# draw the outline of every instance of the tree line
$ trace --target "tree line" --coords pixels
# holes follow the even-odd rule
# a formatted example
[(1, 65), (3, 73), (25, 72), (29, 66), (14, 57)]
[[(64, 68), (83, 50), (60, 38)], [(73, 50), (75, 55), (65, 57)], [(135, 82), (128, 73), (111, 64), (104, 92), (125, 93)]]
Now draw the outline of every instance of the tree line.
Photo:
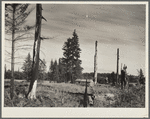
[[(63, 82), (67, 83), (70, 80), (67, 80), (65, 72), (63, 68), (64, 68), (61, 62), (61, 57), (57, 63), (57, 60), (53, 61), (52, 59), (51, 61), (48, 72), (46, 72), (46, 66), (42, 63), (40, 63), (41, 70), (39, 67), (39, 75), (38, 79), (42, 81), (46, 80), (47, 81), (60, 83)], [(20, 71), (18, 68), (18, 71), (15, 71), (14, 74), (15, 79), (22, 80), (26, 79), (25, 80), (29, 81), (29, 80), (31, 76), (31, 68), (32, 68), (30, 64), (32, 63), (31, 57), (29, 53), (25, 60), (23, 65), (22, 67), (23, 71)], [(98, 73), (97, 76), (97, 82), (101, 84), (109, 83), (113, 84), (116, 80), (116, 73), (112, 72), (113, 73)], [(138, 80), (140, 84), (144, 84), (145, 82), (145, 78), (143, 73), (141, 69), (140, 68), (138, 76), (132, 75), (128, 75), (129, 79), (130, 79), (130, 83), (136, 83), (138, 78)], [(80, 75), (80, 78), (85, 79), (91, 79), (92, 81), (94, 74), (94, 72), (90, 72), (92, 73), (82, 73), (82, 75)], [(7, 70), (5, 67), (5, 79), (11, 79), (11, 70)], [(43, 58), (43, 63), (44, 61), (46, 65), (46, 62)], [(121, 78), (121, 75), (119, 75), (119, 78)], [(108, 81), (107, 83), (106, 79), (107, 77)]]
[[(80, 57), (81, 50), (79, 47), (79, 41), (78, 36), (76, 32), (76, 30), (74, 30), (72, 38), (68, 38), (66, 42), (64, 44), (62, 50), (64, 51), (63, 54), (64, 57), (60, 58), (59, 58), (58, 62), (56, 59), (55, 61), (51, 60), (50, 65), (47, 73), (46, 70), (46, 63), (45, 59), (42, 60), (40, 59), (38, 71), (39, 72), (38, 77), (39, 80), (48, 80), (56, 82), (66, 82), (71, 81), (69, 82), (74, 83), (77, 78), (82, 78), (82, 72), (83, 68), (81, 66), (81, 62), (83, 62), (79, 59)], [(31, 58), (31, 56), (29, 52), (28, 54), (24, 61), (22, 68), (23, 72), (15, 71), (15, 78), (25, 79), (29, 81), (31, 77), (32, 73), (32, 67), (33, 61)], [(9, 78), (11, 77), (10, 75), (11, 71), (9, 69), (5, 74), (5, 78)]]

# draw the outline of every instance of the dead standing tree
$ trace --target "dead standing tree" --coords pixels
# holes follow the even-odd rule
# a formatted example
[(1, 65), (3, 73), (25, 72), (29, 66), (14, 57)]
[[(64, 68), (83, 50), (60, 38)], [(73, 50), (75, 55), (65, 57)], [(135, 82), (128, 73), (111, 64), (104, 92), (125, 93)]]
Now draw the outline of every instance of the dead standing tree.
[(95, 50), (94, 63), (94, 82), (96, 85), (97, 81), (97, 40), (95, 43)]
[(116, 80), (116, 84), (120, 83), (119, 82), (119, 77), (118, 73), (119, 65), (119, 47), (117, 50), (117, 67)]
[(32, 74), (30, 83), (29, 90), (27, 94), (27, 97), (31, 99), (36, 99), (36, 91), (37, 83), (38, 75), (39, 61), (39, 57), (40, 53), (39, 55), (40, 49), (41, 39), (43, 39), (41, 36), (41, 22), (43, 18), (46, 22), (46, 20), (42, 15), (42, 6), (41, 4), (37, 4), (36, 7), (36, 20), (35, 33), (35, 37), (33, 49), (33, 59), (32, 70)]
[[(25, 22), (26, 19), (31, 12), (33, 10), (27, 11), (29, 4), (5, 4), (5, 32), (7, 35), (11, 35), (11, 39), (4, 38), (7, 40), (12, 42), (11, 57), (11, 80), (10, 85), (11, 83), (10, 88), (10, 95), (11, 99), (13, 99), (14, 93), (14, 72), (15, 56), (14, 58), (15, 54), (15, 45), (16, 41), (23, 37), (23, 36), (27, 34), (22, 32), (24, 32), (27, 31), (33, 27), (31, 27), (28, 26), (28, 28), (22, 28), (22, 26)], [(23, 33), (23, 34), (18, 36), (17, 34), (19, 33)], [(6, 35), (5, 36), (6, 38)]]
[(87, 84), (87, 78), (86, 80), (85, 91), (84, 95), (84, 99), (83, 106), (86, 107), (88, 106), (88, 100), (87, 87), (88, 87)]

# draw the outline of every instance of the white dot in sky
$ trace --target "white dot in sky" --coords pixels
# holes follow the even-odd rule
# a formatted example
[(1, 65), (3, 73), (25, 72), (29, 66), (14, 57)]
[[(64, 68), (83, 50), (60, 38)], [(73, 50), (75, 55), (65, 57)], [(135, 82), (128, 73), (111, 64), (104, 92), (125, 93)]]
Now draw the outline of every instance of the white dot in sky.
[(86, 18), (88, 18), (88, 15), (86, 15)]

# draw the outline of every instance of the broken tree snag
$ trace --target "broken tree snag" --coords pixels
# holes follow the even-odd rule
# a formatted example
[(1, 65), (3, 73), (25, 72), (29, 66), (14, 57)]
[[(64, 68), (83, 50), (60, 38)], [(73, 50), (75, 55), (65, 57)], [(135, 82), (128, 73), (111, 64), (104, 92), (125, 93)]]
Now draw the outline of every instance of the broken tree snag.
[(117, 50), (117, 67), (116, 80), (117, 85), (119, 82), (119, 77), (118, 73), (119, 65), (119, 47)]
[(94, 63), (94, 82), (96, 85), (97, 81), (97, 40), (95, 43), (95, 50)]
[(13, 9), (12, 13), (13, 12), (12, 16), (13, 20), (12, 27), (12, 47), (11, 60), (11, 75), (10, 88), (10, 96), (12, 100), (14, 96), (14, 56), (15, 50), (14, 52), (15, 48), (15, 17), (16, 5), (14, 4), (12, 4), (13, 8)]
[(86, 107), (88, 106), (88, 101), (87, 88), (87, 78), (86, 80), (85, 91), (84, 95), (84, 99), (83, 106)]
[(41, 28), (42, 12), (42, 6), (41, 4), (37, 4), (36, 7), (36, 20), (35, 33), (35, 37), (33, 49), (33, 59), (32, 70), (32, 74), (30, 82), (29, 90), (27, 96), (29, 99), (36, 99), (36, 92), (37, 82), (38, 76), (39, 60), (40, 45), (41, 43)]
[[(122, 68), (122, 64), (121, 62), (120, 74), (121, 75)], [(119, 83), (121, 86), (121, 76), (119, 79)]]

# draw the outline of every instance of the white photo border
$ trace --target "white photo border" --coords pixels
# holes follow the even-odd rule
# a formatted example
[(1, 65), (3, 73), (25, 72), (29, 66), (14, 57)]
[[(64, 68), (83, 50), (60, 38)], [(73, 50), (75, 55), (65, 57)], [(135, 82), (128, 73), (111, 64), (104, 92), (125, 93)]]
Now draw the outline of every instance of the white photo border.
[[(133, 118), (137, 118), (141, 117), (141, 118), (150, 116), (149, 115), (149, 55), (149, 25), (149, 6), (148, 2), (130, 1), (124, 1), (126, 2), (120, 1), (119, 2), (113, 1), (102, 2), (100, 1), (74, 1), (76, 2), (70, 1), (2, 1), (1, 4), (2, 8), (1, 15), (2, 15), (1, 20), (2, 24), (1, 28), (2, 34), (1, 39), (2, 45), (1, 43), (2, 51), (2, 63), (1, 68), (2, 74), (1, 76), (2, 80), (2, 84), (1, 88), (2, 92), (1, 91), (2, 103), (1, 107), (2, 111), (2, 118), (50, 118), (66, 118), (64, 117), (71, 118), (100, 118), (98, 117), (104, 118), (102, 117), (109, 118), (107, 117), (111, 118), (124, 117), (122, 118), (128, 117)], [(4, 18), (5, 4), (8, 3), (26, 3), (35, 4), (39, 3), (44, 4), (112, 4), (124, 4), (128, 5), (132, 4), (141, 4), (146, 5), (146, 33), (145, 31), (146, 35), (146, 60), (145, 64), (146, 78), (146, 95), (145, 108), (53, 108), (55, 107), (50, 108), (34, 107), (35, 108), (30, 107), (26, 108), (27, 107), (21, 108), (23, 107), (4, 107), (4, 68), (3, 68), (5, 63), (4, 62), (4, 56), (5, 58), (4, 51), (4, 40), (5, 32), (4, 28), (5, 28)]]

